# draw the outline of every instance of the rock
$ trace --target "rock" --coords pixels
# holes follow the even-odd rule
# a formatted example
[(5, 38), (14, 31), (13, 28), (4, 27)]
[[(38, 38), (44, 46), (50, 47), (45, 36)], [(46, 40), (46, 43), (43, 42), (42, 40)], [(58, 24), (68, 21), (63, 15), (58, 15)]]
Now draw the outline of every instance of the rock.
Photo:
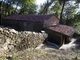
[(41, 31), (41, 32), (45, 39), (49, 36), (48, 35), (45, 31)]
[(13, 60), (12, 56), (13, 57), (14, 56), (10, 55), (7, 55), (6, 58), (8, 60)]
[(4, 31), (3, 30), (0, 26), (0, 31)]
[(72, 50), (77, 49), (75, 48), (79, 45), (78, 44), (74, 42), (77, 42), (77, 39), (73, 38), (70, 39), (71, 42), (67, 44), (64, 44), (58, 49), (68, 51), (68, 50)]
[(18, 34), (18, 32), (17, 31), (13, 29), (9, 29), (9, 31), (13, 33)]
[(34, 49), (44, 49), (45, 48), (45, 44), (41, 44)]
[(76, 49), (76, 44), (64, 44), (58, 49), (62, 50), (66, 50), (65, 51)]
[[(5, 49), (5, 50), (13, 48), (17, 50), (22, 50), (28, 48), (34, 48), (40, 44), (43, 43), (43, 42), (45, 39), (44, 35), (46, 34), (44, 33), (45, 34), (42, 33), (38, 32), (40, 33), (28, 31), (23, 31), (19, 32), (14, 29), (13, 29), (6, 27), (0, 27), (0, 47), (4, 47), (2, 48)], [(15, 46), (15, 47), (14, 48), (14, 46)]]

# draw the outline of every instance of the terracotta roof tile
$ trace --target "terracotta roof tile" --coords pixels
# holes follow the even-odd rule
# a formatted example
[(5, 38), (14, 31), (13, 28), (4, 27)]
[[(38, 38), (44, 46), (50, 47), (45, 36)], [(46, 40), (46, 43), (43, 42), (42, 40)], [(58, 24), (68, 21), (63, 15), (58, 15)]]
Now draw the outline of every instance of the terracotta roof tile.
[(65, 35), (70, 36), (72, 36), (73, 35), (75, 31), (74, 28), (66, 25), (55, 25), (57, 26), (50, 27), (48, 28), (56, 32), (58, 32)]

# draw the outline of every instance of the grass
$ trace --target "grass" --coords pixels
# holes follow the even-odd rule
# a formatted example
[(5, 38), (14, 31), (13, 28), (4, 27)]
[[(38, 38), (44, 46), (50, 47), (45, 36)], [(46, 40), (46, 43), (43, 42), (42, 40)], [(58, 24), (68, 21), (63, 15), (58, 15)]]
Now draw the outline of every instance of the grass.
[[(80, 60), (80, 53), (78, 52), (79, 53), (74, 52), (70, 51), (72, 52), (68, 51), (70, 52), (65, 52), (53, 49), (52, 51), (38, 50), (33, 49), (35, 48), (31, 48), (21, 51), (14, 52), (11, 54), (12, 56), (10, 60)], [(5, 55), (1, 56), (0, 55), (0, 60), (6, 60), (6, 59), (8, 55), (7, 53), (5, 57)]]

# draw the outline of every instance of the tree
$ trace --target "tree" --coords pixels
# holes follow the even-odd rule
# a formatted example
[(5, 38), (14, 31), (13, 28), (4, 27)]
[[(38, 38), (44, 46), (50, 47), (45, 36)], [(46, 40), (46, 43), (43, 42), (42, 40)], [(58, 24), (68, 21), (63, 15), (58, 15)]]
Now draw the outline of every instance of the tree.
[(67, 0), (58, 0), (60, 4), (61, 6), (62, 4), (62, 7), (60, 15), (60, 23), (64, 24), (63, 23), (63, 19), (62, 19), (64, 8), (66, 1), (69, 1)]
[[(65, 24), (68, 18), (71, 18), (75, 13), (76, 5), (75, 6), (71, 5), (70, 6), (71, 2), (74, 2), (76, 0), (48, 0), (50, 1), (46, 1), (48, 2), (42, 5), (44, 6), (40, 6), (42, 7), (40, 11), (41, 14), (53, 14), (57, 15), (60, 19), (60, 23), (63, 24)], [(67, 19), (66, 17), (67, 15)], [(50, 4), (49, 5), (49, 3), (50, 3)], [(68, 6), (68, 7), (67, 8), (67, 6)], [(70, 16), (71, 17), (69, 17), (69, 16)]]
[(14, 10), (12, 6), (5, 2), (1, 1), (0, 2), (0, 6), (1, 8), (0, 9), (1, 15), (5, 16), (9, 15), (14, 12)]
[[(62, 14), (63, 14), (64, 6), (65, 6), (66, 1), (69, 1), (69, 0), (57, 0), (57, 1), (56, 0), (51, 0), (49, 1), (49, 0), (47, 0), (47, 2), (45, 4), (43, 4), (44, 7), (42, 8), (42, 11), (40, 10), (40, 12), (41, 14), (47, 14), (49, 8), (52, 4), (55, 4), (54, 6), (51, 7), (53, 7), (56, 6), (56, 4), (58, 5), (59, 7), (58, 7), (60, 9), (60, 8), (63, 8), (61, 9), (61, 13), (60, 13), (60, 20), (62, 20)], [(56, 14), (58, 10), (56, 11)], [(61, 5), (60, 7), (59, 5)], [(55, 1), (56, 1), (56, 2)], [(55, 2), (55, 3), (54, 2)], [(57, 3), (56, 3), (57, 2)], [(62, 7), (61, 7), (62, 6)]]
[[(5, 15), (9, 15), (13, 14), (13, 13), (16, 14), (16, 13), (19, 14), (17, 13), (21, 14), (33, 14), (37, 11), (36, 10), (35, 0), (3, 0), (1, 1), (0, 2), (1, 2), (1, 6), (4, 7), (5, 11)], [(17, 8), (20, 7), (20, 9)], [(7, 13), (8, 10), (8, 14)], [(5, 5), (6, 4), (8, 5)], [(15, 6), (15, 7), (14, 8), (14, 6)], [(25, 12), (26, 12), (27, 13), (25, 13)], [(12, 13), (11, 13), (11, 12), (12, 12)]]
[(80, 34), (80, 14), (76, 14), (74, 18), (73, 19), (73, 23), (72, 21), (73, 26), (78, 34)]
[(57, 16), (59, 17), (57, 18), (60, 18), (61, 8), (60, 3), (59, 5), (59, 1), (54, 1), (54, 3), (50, 9), (49, 8), (50, 13), (52, 13)]
[[(35, 0), (23, 0), (25, 1), (22, 0), (21, 5), (20, 14), (32, 14), (36, 13), (36, 9)], [(25, 4), (25, 2), (26, 2), (26, 3)]]
[(42, 7), (39, 13), (40, 14), (47, 14), (48, 13), (48, 9), (52, 4), (54, 1), (55, 0), (46, 0), (48, 1), (41, 6)]

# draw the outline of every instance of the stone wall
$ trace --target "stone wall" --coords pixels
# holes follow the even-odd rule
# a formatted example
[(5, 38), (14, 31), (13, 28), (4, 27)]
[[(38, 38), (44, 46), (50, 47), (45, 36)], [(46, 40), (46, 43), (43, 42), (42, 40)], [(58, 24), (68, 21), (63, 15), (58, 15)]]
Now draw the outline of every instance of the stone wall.
[[(0, 48), (3, 48), (6, 50), (7, 49), (11, 49), (13, 47), (17, 49), (18, 50), (22, 50), (28, 48), (34, 48), (38, 46), (40, 44), (44, 42), (42, 41), (44, 41), (46, 37), (43, 35), (47, 35), (42, 32), (42, 33), (33, 32), (27, 31), (23, 31), (19, 32), (13, 29), (5, 27), (0, 27)], [(4, 48), (4, 47), (5, 47), (6, 48)]]

